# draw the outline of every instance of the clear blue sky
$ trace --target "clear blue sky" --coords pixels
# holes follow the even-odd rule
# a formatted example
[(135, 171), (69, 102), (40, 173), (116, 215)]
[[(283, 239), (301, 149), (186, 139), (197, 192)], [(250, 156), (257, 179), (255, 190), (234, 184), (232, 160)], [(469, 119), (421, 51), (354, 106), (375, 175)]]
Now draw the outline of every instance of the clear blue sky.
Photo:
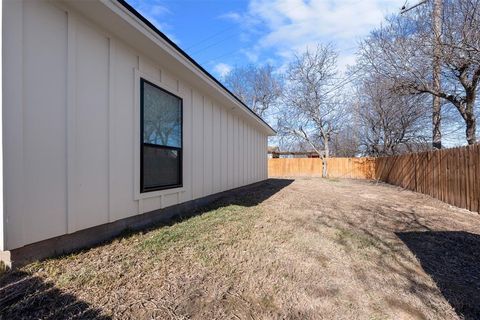
[(278, 67), (284, 67), (295, 52), (300, 51), (319, 42), (332, 44), (339, 52), (339, 66), (341, 70), (354, 61), (354, 53), (359, 39), (368, 34), (371, 29), (379, 25), (386, 14), (397, 12), (404, 3), (404, 0), (347, 0), (343, 1), (325, 0), (192, 0), (126, 0), (167, 35), (204, 67), (220, 80), (233, 66), (254, 63), (270, 63)]

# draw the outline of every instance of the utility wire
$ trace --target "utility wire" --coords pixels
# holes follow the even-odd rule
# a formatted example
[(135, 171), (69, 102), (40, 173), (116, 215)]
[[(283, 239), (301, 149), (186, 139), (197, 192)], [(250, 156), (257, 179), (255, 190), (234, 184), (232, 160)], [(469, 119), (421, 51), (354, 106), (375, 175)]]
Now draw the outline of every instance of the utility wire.
[(346, 79), (337, 84), (331, 89), (325, 92), (324, 94), (328, 94), (333, 92), (356, 80), (360, 78), (362, 76), (361, 74), (354, 77), (355, 74), (361, 71), (360, 70), (356, 70)]
[(190, 49), (199, 45), (224, 33), (231, 30), (236, 27), (238, 26), (234, 25), (229, 27), (215, 33), (205, 38), (204, 38), (197, 42), (185, 48), (185, 50), (186, 50)]
[(201, 64), (207, 63), (209, 61), (219, 59), (225, 57), (225, 56), (240, 52), (243, 49), (234, 49), (236, 50), (229, 51), (225, 53), (220, 55), (213, 58), (208, 58), (201, 62)]
[(194, 51), (190, 54), (196, 54), (202, 52), (207, 49), (215, 46), (223, 42), (232, 38), (232, 36), (227, 36), (229, 37), (222, 38), (222, 39), (204, 47), (203, 47), (200, 49)]

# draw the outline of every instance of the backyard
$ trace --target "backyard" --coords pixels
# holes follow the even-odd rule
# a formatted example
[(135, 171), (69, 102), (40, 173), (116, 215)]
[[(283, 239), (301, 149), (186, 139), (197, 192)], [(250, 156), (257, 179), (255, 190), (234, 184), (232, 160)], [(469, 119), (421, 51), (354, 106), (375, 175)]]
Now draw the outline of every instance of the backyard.
[(478, 214), (454, 207), (424, 195), (381, 183), (362, 180), (346, 180), (311, 178), (272, 179), (217, 201), (209, 207), (189, 218), (179, 219), (170, 225), (159, 226), (143, 232), (131, 232), (100, 246), (70, 255), (33, 263), (14, 271), (9, 271), (0, 276), (0, 319), (250, 319), (480, 319), (480, 218)]

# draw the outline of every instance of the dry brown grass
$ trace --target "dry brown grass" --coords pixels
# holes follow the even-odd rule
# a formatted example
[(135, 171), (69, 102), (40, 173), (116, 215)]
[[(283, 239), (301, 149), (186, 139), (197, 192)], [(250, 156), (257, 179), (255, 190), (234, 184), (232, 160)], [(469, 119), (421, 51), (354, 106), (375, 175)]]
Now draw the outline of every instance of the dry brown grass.
[(131, 233), (104, 245), (67, 256), (30, 264), (20, 270), (7, 272), (0, 280), (0, 319), (21, 318), (188, 319), (459, 319), (462, 313), (468, 319), (479, 317), (480, 273), (474, 266), (480, 259), (480, 217), (476, 214), (454, 208), (428, 197), (390, 186), (363, 181), (313, 179), (273, 180), (230, 198), (224, 198), (200, 215), (168, 226), (159, 227), (143, 233)]

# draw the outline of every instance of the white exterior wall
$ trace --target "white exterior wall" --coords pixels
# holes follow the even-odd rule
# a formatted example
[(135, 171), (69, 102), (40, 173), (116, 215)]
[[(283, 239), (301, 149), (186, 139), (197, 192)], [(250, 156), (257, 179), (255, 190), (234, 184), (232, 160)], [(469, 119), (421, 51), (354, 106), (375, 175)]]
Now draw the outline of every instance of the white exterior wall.
[[(0, 249), (8, 250), (46, 239), (151, 211), (266, 179), (267, 175), (267, 132), (260, 129), (254, 119), (234, 110), (233, 106), (218, 103), (208, 91), (197, 89), (195, 84), (179, 77), (174, 70), (153, 61), (127, 43), (110, 34), (80, 14), (57, 3), (33, 0), (27, 1), (7, 0), (3, 6), (3, 92), (5, 191), (4, 222), (4, 243), (0, 240)], [(140, 141), (139, 104), (139, 77), (143, 77), (183, 98), (183, 188), (139, 194), (139, 179)]]
[[(0, 143), (0, 251), (4, 246), (4, 205), (3, 172), (3, 143)], [(0, 74), (2, 75), (0, 78), (0, 141), (3, 141), (3, 114), (2, 110), (3, 96), (2, 97), (3, 91), (3, 62), (0, 58)], [(3, 36), (2, 38), (3, 22), (3, 3), (4, 2), (0, 1), (0, 52), (2, 52)]]

